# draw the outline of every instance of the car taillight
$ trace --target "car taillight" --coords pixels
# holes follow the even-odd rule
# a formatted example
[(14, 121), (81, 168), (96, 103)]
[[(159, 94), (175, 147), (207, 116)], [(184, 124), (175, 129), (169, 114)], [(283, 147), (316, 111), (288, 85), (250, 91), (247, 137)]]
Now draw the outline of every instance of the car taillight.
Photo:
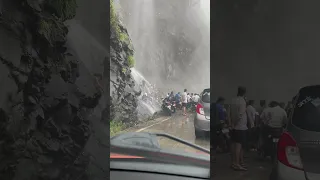
[(286, 132), (284, 132), (281, 136), (279, 140), (278, 145), (277, 156), (279, 161), (285, 165), (296, 169), (303, 170), (303, 167), (299, 151), (299, 149), (296, 142), (290, 134)]
[(198, 105), (197, 103), (196, 112), (199, 114), (204, 115), (204, 113), (203, 106), (199, 103)]

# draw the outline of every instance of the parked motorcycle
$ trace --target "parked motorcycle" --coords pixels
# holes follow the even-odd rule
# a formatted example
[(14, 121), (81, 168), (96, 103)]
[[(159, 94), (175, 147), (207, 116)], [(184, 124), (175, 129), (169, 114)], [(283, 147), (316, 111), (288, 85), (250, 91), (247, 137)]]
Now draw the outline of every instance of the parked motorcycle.
[(162, 106), (162, 110), (170, 116), (173, 114), (171, 113), (175, 113), (176, 109), (176, 104), (174, 102), (172, 103), (168, 101), (164, 100)]
[(197, 103), (193, 102), (190, 102), (190, 105), (189, 110), (192, 112), (196, 112)]

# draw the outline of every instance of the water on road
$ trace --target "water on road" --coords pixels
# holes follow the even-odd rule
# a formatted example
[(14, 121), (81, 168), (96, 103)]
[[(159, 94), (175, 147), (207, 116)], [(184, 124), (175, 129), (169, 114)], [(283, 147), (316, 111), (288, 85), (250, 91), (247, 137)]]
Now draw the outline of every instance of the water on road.
[[(189, 142), (196, 144), (205, 148), (210, 149), (210, 140), (208, 139), (196, 139), (195, 136), (193, 121), (194, 116), (192, 115), (184, 116), (179, 114), (175, 114), (171, 117), (166, 117), (160, 118), (153, 124), (152, 124), (148, 126), (137, 130), (135, 131), (142, 132), (153, 132), (166, 133), (177, 137)], [(166, 138), (160, 138), (160, 144), (162, 148), (174, 149), (186, 151), (198, 151), (186, 145), (170, 140)]]
[[(227, 180), (269, 180), (269, 176), (271, 172), (271, 162), (267, 159), (263, 161), (257, 159), (256, 152), (248, 152), (246, 155), (246, 163), (248, 166), (248, 172), (238, 172), (231, 169), (230, 166), (231, 158), (229, 153), (216, 155), (216, 162), (212, 164), (213, 167), (211, 168), (215, 175), (212, 179)], [(174, 136), (181, 138), (189, 142), (194, 143), (205, 148), (210, 149), (210, 142), (209, 138), (196, 139), (195, 137), (193, 120), (195, 115), (190, 114), (186, 117), (179, 112), (178, 112), (171, 117), (162, 117), (155, 120), (146, 125), (131, 129), (129, 131), (142, 132), (154, 132), (167, 133)], [(197, 152), (198, 151), (185, 145), (174, 141), (162, 138), (160, 140), (160, 145), (164, 148), (173, 149), (179, 151)]]

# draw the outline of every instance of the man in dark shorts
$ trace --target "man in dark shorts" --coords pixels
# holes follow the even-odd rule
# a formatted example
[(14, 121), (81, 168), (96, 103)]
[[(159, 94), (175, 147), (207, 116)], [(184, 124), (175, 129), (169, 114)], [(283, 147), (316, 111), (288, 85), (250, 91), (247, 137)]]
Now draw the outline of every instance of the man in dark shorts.
[(244, 152), (244, 147), (246, 146), (247, 138), (247, 129), (248, 131), (247, 123), (246, 102), (244, 97), (246, 93), (246, 89), (243, 87), (239, 87), (238, 90), (237, 97), (232, 100), (231, 111), (231, 126), (232, 130), (231, 135), (232, 146), (231, 144), (232, 163), (231, 167), (235, 170), (242, 171), (247, 171), (245, 163), (244, 165), (244, 160), (243, 156)]

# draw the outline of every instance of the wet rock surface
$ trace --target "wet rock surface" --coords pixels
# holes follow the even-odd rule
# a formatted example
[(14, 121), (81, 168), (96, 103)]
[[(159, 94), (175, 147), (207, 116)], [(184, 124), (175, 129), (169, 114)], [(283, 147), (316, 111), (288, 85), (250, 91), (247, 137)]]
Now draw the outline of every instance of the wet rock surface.
[[(81, 0), (52, 1), (6, 0), (0, 0), (0, 34), (1, 39), (0, 46), (0, 82), (5, 85), (0, 90), (0, 178), (8, 180), (29, 180), (44, 179), (48, 180), (99, 179), (108, 179), (109, 169), (108, 155), (109, 151), (109, 121), (114, 119), (124, 122), (130, 126), (138, 120), (136, 109), (138, 105), (138, 97), (141, 93), (132, 76), (131, 69), (133, 65), (132, 58), (134, 51), (127, 31), (120, 21), (116, 21), (116, 27), (111, 28), (111, 49), (109, 53), (109, 38), (102, 40), (102, 29), (110, 29), (103, 25), (99, 31), (91, 27), (108, 22), (97, 22), (105, 12), (90, 14), (90, 18), (82, 16), (94, 7), (87, 8), (89, 2)], [(111, 76), (111, 94), (107, 91), (109, 87), (102, 81)], [(107, 3), (101, 1), (94, 6), (107, 7)]]
[(110, 87), (111, 92), (110, 96), (112, 105), (110, 111), (110, 120), (114, 120), (123, 122), (128, 126), (133, 125), (138, 119), (137, 113), (138, 99), (137, 99), (141, 94), (140, 90), (135, 89), (135, 82), (131, 74), (132, 65), (129, 60), (134, 54), (134, 50), (128, 33), (126, 29), (119, 19), (116, 11), (113, 6), (113, 1), (111, 1), (111, 7), (110, 5), (111, 15), (111, 26), (110, 31), (111, 35), (110, 40)]
[[(87, 56), (79, 53), (79, 47), (75, 47), (74, 41), (79, 30), (66, 27), (66, 20), (75, 18), (77, 7), (75, 0), (58, 1), (0, 0), (0, 81), (2, 85), (0, 93), (0, 178), (8, 180), (34, 180), (41, 179), (52, 180), (87, 179), (107, 179), (109, 163), (103, 159), (108, 159), (109, 145), (108, 123), (101, 123), (101, 113), (106, 106), (100, 109), (100, 117), (94, 116), (92, 112), (99, 104), (103, 95), (97, 87), (93, 72), (103, 74), (105, 70), (102, 65), (108, 58), (108, 52), (96, 46), (91, 49), (97, 49), (97, 56)], [(91, 60), (90, 67), (87, 62)]]

